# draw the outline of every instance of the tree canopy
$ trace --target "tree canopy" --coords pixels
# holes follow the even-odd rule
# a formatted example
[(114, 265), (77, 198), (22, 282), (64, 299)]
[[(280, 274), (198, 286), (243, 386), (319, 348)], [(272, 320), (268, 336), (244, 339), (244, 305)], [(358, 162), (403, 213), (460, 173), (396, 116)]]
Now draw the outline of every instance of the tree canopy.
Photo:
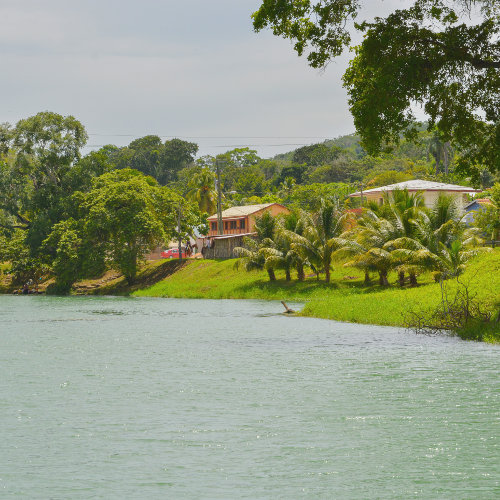
[(263, 0), (261, 7), (252, 15), (255, 31), (270, 27), (275, 35), (293, 40), (295, 49), (299, 55), (306, 53), (310, 66), (317, 68), (325, 67), (331, 59), (341, 54), (351, 43), (353, 30), (363, 33), (363, 40), (354, 50), (354, 56), (344, 76), (344, 84), (348, 91), (350, 108), (364, 147), (371, 154), (376, 154), (386, 146), (398, 142), (402, 134), (410, 138), (416, 136), (414, 105), (422, 106), (428, 116), (430, 129), (435, 126), (443, 142), (452, 141), (462, 153), (458, 163), (462, 170), (477, 177), (479, 173), (479, 165), (486, 165), (492, 172), (500, 169), (500, 5), (497, 0), (416, 0), (409, 8), (396, 10), (385, 18), (377, 17), (373, 21), (357, 20), (363, 13), (362, 0)]

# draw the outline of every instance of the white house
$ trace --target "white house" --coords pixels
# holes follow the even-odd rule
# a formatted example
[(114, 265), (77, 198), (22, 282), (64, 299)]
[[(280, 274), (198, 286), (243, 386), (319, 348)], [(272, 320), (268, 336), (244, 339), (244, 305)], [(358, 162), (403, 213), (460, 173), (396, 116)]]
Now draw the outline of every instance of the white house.
[(350, 197), (359, 197), (363, 196), (364, 200), (372, 201), (382, 205), (384, 193), (390, 193), (397, 190), (402, 190), (406, 189), (410, 192), (421, 192), (423, 196), (424, 202), (426, 207), (432, 207), (441, 193), (453, 197), (457, 206), (460, 210), (464, 210), (465, 206), (471, 201), (469, 196), (482, 191), (468, 187), (433, 181), (421, 180), (410, 180), (394, 184), (356, 192), (350, 195)]

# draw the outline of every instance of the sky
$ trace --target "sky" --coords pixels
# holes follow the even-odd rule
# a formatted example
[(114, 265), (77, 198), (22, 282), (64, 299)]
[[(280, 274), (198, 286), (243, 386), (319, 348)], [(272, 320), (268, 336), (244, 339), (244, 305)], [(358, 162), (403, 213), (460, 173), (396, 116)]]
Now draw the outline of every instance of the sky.
[[(268, 31), (254, 34), (250, 16), (259, 7), (259, 0), (0, 0), (0, 121), (15, 124), (18, 120), (46, 110), (74, 116), (83, 123), (89, 135), (87, 151), (105, 144), (127, 145), (135, 138), (150, 134), (160, 135), (164, 140), (175, 137), (198, 143), (200, 155), (221, 153), (235, 147), (249, 147), (265, 157), (292, 150), (300, 146), (355, 132), (341, 78), (348, 64), (348, 54), (344, 54), (322, 71), (309, 68), (306, 59), (297, 57), (290, 42), (274, 36)], [(367, 3), (368, 14), (379, 14), (405, 4), (408, 0), (367, 1)]]

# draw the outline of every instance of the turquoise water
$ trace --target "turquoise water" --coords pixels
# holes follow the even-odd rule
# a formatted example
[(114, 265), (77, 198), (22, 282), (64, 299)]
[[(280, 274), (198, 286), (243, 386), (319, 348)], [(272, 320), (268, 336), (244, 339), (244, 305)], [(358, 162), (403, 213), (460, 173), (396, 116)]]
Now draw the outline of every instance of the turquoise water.
[(117, 498), (253, 498), (324, 498), (361, 499), (450, 498), (491, 499), (500, 497), (499, 424), (500, 420), (499, 347), (463, 342), (453, 338), (416, 336), (397, 329), (347, 324), (281, 315), (282, 305), (276, 302), (109, 298), (0, 297), (0, 498)]

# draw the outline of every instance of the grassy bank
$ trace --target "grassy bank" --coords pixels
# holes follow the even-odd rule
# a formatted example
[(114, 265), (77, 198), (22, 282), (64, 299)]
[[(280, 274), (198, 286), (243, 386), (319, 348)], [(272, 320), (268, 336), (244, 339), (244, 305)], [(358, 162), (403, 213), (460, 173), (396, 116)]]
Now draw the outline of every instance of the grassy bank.
[[(215, 261), (204, 260), (190, 262), (167, 278), (150, 287), (132, 292), (136, 296), (200, 298), (272, 299), (305, 301), (305, 306), (301, 315), (359, 323), (401, 326), (405, 316), (410, 309), (416, 312), (425, 311), (436, 307), (441, 299), (440, 285), (433, 282), (429, 273), (419, 277), (420, 286), (416, 288), (400, 288), (395, 285), (397, 275), (390, 276), (391, 287), (365, 286), (361, 272), (353, 268), (336, 267), (332, 274), (332, 283), (328, 285), (311, 277), (302, 283), (294, 281), (288, 284), (280, 274), (277, 282), (269, 282), (265, 272), (254, 272), (248, 273), (234, 269), (234, 261)], [(486, 310), (496, 311), (500, 306), (500, 249), (492, 253), (480, 256), (470, 263), (461, 281), (469, 284), (469, 289)], [(497, 327), (484, 329), (479, 325), (467, 333), (467, 339), (499, 341), (500, 337)], [(451, 280), (448, 284), (450, 296), (457, 287)]]

